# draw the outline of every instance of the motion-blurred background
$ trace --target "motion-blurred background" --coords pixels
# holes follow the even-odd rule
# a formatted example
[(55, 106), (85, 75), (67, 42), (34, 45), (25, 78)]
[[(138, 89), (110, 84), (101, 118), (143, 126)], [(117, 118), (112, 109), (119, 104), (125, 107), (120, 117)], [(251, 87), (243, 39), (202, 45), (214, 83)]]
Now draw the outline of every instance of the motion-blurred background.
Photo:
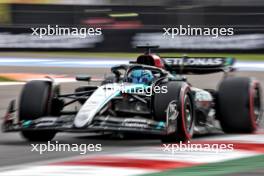
[[(235, 52), (264, 52), (264, 1), (259, 0), (170, 0), (0, 0), (0, 50), (76, 50), (101, 52), (126, 52), (134, 51), (135, 45), (148, 43), (160, 45), (162, 51), (181, 51), (186, 50), (190, 51)], [(176, 27), (180, 25), (190, 25), (193, 27), (233, 27), (236, 35), (215, 38), (209, 37), (178, 37), (171, 39), (162, 37), (163, 27)], [(41, 39), (31, 35), (32, 31), (30, 28), (35, 27), (47, 27), (47, 25), (65, 27), (101, 27), (104, 35), (82, 38), (67, 36), (48, 36)]]
[[(147, 44), (160, 46), (159, 53), (169, 56), (178, 56), (186, 53), (190, 56), (211, 56), (234, 57), (238, 59), (235, 68), (239, 70), (233, 74), (238, 76), (255, 77), (264, 86), (264, 0), (259, 0), (0, 0), (0, 124), (11, 99), (19, 99), (20, 93), (26, 81), (34, 79), (42, 79), (48, 75), (61, 84), (63, 93), (71, 93), (81, 86), (87, 85), (87, 82), (76, 82), (74, 76), (80, 74), (88, 74), (92, 76), (92, 84), (99, 85), (112, 65), (127, 63), (138, 56), (136, 45)], [(165, 153), (156, 146), (161, 146), (159, 140), (143, 136), (127, 137), (122, 135), (100, 136), (93, 134), (73, 134), (59, 133), (54, 140), (67, 144), (102, 144), (103, 153), (90, 153), (84, 156), (74, 152), (48, 152), (42, 155), (37, 152), (32, 152), (31, 145), (27, 142), (17, 133), (0, 133), (0, 176), (15, 175), (13, 176), (75, 175), (105, 175), (110, 176), (133, 175), (183, 168), (176, 172), (165, 173), (160, 175), (194, 175), (198, 176), (227, 174), (225, 176), (252, 175), (264, 175), (263, 167), (264, 139), (263, 120), (258, 134), (252, 135), (224, 135), (220, 133), (196, 136), (193, 140), (199, 143), (205, 143), (212, 139), (216, 144), (227, 143), (236, 143), (235, 150), (229, 153), (191, 152)], [(234, 28), (234, 35), (215, 38), (208, 36), (179, 36), (172, 38), (163, 36), (163, 28), (171, 28), (178, 27), (181, 25), (194, 27), (227, 28)], [(55, 27), (102, 28), (102, 35), (82, 37), (71, 36), (45, 36), (41, 38), (32, 34), (31, 28), (47, 27), (48, 25)], [(194, 87), (215, 89), (223, 75), (218, 73), (207, 75), (189, 75), (188, 79)], [(245, 157), (256, 156), (251, 158)]]

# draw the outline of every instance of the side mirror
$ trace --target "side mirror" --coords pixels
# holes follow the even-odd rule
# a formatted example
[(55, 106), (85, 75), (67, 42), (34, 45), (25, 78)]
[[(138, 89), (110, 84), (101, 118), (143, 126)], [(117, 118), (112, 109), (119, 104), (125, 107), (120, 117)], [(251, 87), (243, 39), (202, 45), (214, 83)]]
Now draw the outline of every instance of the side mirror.
[(89, 75), (77, 75), (76, 78), (77, 81), (85, 81), (89, 82), (91, 80), (91, 76)]

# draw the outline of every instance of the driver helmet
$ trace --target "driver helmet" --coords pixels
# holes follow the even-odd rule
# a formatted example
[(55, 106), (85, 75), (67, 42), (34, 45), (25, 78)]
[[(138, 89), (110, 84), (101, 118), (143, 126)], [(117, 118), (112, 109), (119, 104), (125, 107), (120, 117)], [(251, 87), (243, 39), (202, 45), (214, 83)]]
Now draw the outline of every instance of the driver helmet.
[(149, 70), (139, 69), (138, 69), (131, 71), (131, 72), (129, 76), (129, 81), (136, 84), (147, 84), (147, 85), (151, 84), (154, 78), (154, 77), (151, 71)]

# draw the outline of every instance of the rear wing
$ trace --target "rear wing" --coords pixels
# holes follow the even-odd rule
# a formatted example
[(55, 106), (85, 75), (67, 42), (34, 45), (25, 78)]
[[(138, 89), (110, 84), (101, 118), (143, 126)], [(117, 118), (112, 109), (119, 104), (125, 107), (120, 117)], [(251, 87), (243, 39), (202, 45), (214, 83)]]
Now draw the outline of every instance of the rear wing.
[(165, 69), (171, 72), (175, 72), (181, 74), (206, 74), (220, 72), (229, 72), (234, 70), (233, 66), (235, 62), (235, 58), (215, 57), (162, 57)]

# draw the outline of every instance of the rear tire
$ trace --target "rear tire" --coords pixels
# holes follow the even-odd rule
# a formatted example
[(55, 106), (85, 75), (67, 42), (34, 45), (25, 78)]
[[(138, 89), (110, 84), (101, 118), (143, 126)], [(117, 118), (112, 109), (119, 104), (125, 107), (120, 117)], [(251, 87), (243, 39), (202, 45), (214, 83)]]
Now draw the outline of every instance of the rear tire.
[(218, 118), (222, 127), (223, 131), (227, 133), (251, 133), (256, 131), (258, 121), (260, 121), (262, 114), (261, 89), (259, 82), (256, 81), (249, 78), (243, 77), (232, 77), (224, 79), (220, 84), (218, 92), (217, 107)]
[[(50, 115), (52, 99), (51, 100), (52, 92), (51, 83), (47, 81), (40, 81), (36, 80), (38, 81), (31, 81), (26, 84), (23, 89), (21, 94), (19, 106), (19, 120), (22, 121), (35, 120), (41, 117)], [(47, 141), (53, 139), (56, 133), (55, 131), (22, 131), (21, 133), (23, 137), (29, 141)]]
[(192, 138), (194, 126), (195, 119), (194, 106), (191, 92), (189, 87), (186, 83), (182, 82), (170, 82), (160, 85), (161, 86), (167, 86), (167, 93), (163, 93), (155, 94), (154, 99), (154, 112), (155, 120), (158, 121), (164, 121), (165, 123), (168, 113), (167, 115), (167, 110), (169, 110), (169, 105), (176, 103), (176, 108), (179, 113), (177, 117), (177, 125), (176, 130), (175, 132), (162, 137), (162, 142), (165, 143), (185, 141), (189, 140)]

